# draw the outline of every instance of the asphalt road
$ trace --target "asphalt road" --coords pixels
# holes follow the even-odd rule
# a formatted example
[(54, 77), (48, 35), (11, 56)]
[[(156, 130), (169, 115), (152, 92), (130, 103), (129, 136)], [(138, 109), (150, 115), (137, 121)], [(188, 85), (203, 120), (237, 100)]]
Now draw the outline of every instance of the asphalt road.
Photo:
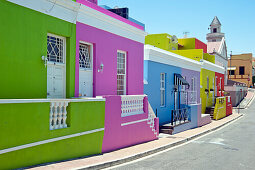
[(255, 99), (249, 108), (241, 111), (244, 115), (241, 119), (221, 129), (203, 137), (193, 141), (187, 144), (173, 149), (168, 151), (140, 161), (135, 162), (122, 166), (114, 168), (122, 170), (125, 169), (144, 169), (149, 170), (147, 169), (188, 170), (244, 170), (248, 169), (251, 170), (255, 170)]

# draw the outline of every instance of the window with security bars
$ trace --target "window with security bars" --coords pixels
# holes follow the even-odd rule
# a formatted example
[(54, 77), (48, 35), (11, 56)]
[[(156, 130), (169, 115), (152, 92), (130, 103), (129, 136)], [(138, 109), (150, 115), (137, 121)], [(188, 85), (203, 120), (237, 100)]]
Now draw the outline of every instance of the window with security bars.
[(118, 51), (117, 54), (117, 95), (126, 95), (126, 52), (124, 52)]
[(79, 48), (79, 64), (80, 68), (82, 68), (86, 70), (91, 70), (92, 68), (92, 59), (91, 52), (92, 48), (91, 50), (91, 45), (80, 43)]
[(193, 77), (191, 83), (191, 91), (194, 91), (192, 92), (196, 91), (196, 79), (197, 78)]
[(166, 80), (165, 82), (166, 77), (165, 79), (165, 73), (161, 73), (160, 76), (160, 106), (163, 107), (165, 106), (165, 84)]
[(48, 35), (47, 38), (47, 57), (48, 61), (53, 62), (60, 63), (64, 63), (64, 38), (61, 38), (57, 36), (52, 35)]

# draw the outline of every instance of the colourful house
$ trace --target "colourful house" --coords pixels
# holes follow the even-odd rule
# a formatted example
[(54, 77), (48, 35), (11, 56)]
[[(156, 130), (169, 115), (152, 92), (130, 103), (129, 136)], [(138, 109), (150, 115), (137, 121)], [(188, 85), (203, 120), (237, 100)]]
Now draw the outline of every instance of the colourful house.
[(166, 126), (170, 126), (175, 129), (169, 133), (177, 133), (188, 129), (193, 128), (198, 126), (198, 120), (201, 116), (200, 93), (200, 79), (201, 63), (187, 58), (153, 46), (149, 45), (145, 45), (144, 68), (144, 93), (148, 95), (148, 99), (153, 110), (156, 115), (159, 119), (159, 123), (161, 132), (167, 130)]
[(96, 1), (77, 0), (51, 1), (10, 0), (0, 2), (1, 20), (4, 24), (0, 28), (0, 41), (5, 43), (0, 46), (0, 55), (3, 59), (0, 65), (0, 71), (5, 74), (1, 76), (0, 93), (0, 131), (5, 133), (0, 133), (1, 140), (0, 145), (0, 169), (10, 169), (24, 167), (49, 162), (58, 161), (97, 154), (156, 139), (158, 135), (158, 119), (149, 113), (147, 96), (143, 95), (143, 61), (145, 32), (143, 27), (135, 23), (98, 6)]

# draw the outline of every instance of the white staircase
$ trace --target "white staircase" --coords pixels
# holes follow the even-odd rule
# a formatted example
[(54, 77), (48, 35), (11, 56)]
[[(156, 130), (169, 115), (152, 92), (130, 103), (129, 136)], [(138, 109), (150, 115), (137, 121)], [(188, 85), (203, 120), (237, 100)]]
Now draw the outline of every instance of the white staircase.
[(156, 118), (155, 114), (149, 102), (148, 103), (148, 119), (147, 124), (151, 126), (149, 127), (153, 130), (152, 131), (157, 138), (158, 138), (158, 134), (159, 135), (154, 127), (155, 123), (154, 125), (155, 121), (154, 123), (154, 118)]

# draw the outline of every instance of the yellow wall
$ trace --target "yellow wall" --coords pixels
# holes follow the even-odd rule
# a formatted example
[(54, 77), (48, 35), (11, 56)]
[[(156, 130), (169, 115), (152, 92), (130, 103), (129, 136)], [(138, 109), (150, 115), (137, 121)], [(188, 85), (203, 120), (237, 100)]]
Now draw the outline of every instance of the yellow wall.
[(172, 36), (166, 33), (162, 34), (150, 34), (145, 37), (145, 44), (153, 45), (154, 46), (161, 49), (166, 50), (173, 50), (173, 48), (176, 50), (178, 50), (178, 42), (176, 43), (172, 43), (171, 38)]
[[(213, 84), (213, 80), (215, 86), (215, 72), (208, 70), (202, 68), (201, 70), (200, 77), (200, 82), (201, 86), (200, 89), (201, 105), (201, 113), (205, 113), (206, 107), (214, 106), (213, 105), (214, 100), (213, 102), (214, 93), (212, 92), (210, 92), (210, 89), (214, 89)], [(207, 89), (207, 75), (209, 78), (209, 90), (208, 94), (207, 96), (207, 92), (204, 90)]]
[(201, 61), (199, 60), (203, 59), (203, 50), (201, 49), (192, 49), (190, 50), (169, 50), (170, 52), (175, 53), (182, 56), (198, 61)]
[(222, 118), (226, 117), (226, 97), (219, 97), (217, 98), (216, 99), (215, 109), (214, 112), (213, 119), (217, 120)]
[(215, 56), (213, 55), (207, 54), (209, 53), (204, 53), (203, 59), (215, 64)]
[(195, 38), (181, 38), (183, 39), (178, 39), (178, 43), (184, 47), (179, 47), (179, 51), (180, 50), (195, 49)]

